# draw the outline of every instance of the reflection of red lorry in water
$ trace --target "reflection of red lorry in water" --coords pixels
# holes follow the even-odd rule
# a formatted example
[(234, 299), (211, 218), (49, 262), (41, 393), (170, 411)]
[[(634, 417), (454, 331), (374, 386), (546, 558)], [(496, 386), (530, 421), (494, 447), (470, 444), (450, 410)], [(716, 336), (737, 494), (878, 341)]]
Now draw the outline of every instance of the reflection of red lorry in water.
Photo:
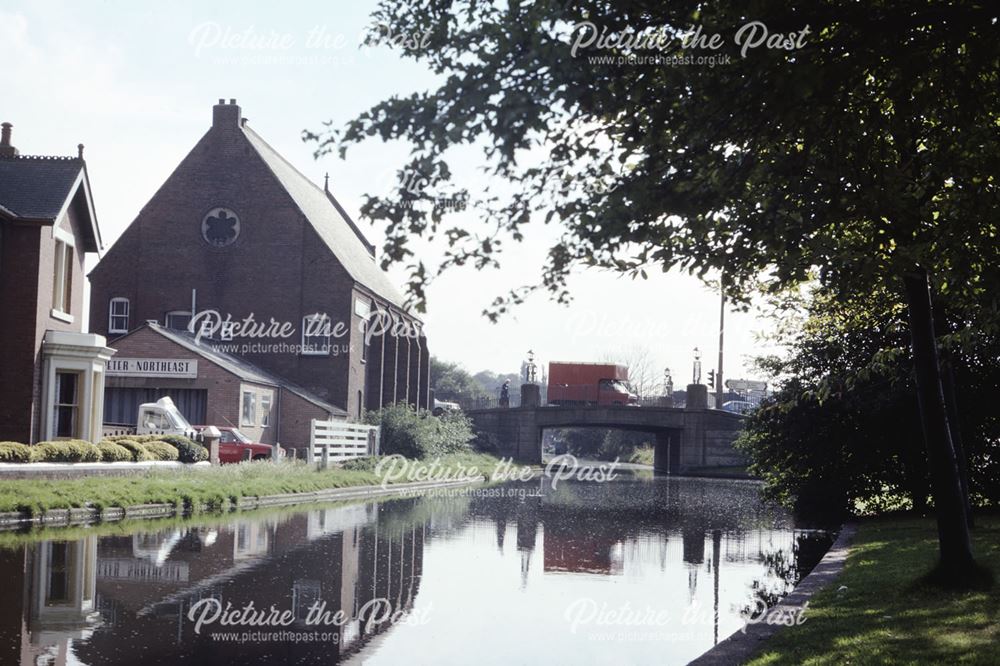
[(563, 362), (550, 362), (549, 366), (547, 404), (564, 405), (633, 405), (637, 403), (637, 397), (628, 387), (628, 369), (624, 365), (601, 363)]

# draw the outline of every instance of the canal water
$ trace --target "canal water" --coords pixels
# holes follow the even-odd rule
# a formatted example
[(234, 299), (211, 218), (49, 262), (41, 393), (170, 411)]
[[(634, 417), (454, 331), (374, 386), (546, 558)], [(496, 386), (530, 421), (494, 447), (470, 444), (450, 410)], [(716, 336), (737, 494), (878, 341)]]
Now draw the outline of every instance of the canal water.
[(31, 535), (0, 534), (0, 664), (174, 665), (181, 664), (535, 664), (684, 664), (745, 625), (745, 617), (777, 602), (820, 559), (832, 540), (828, 533), (797, 526), (786, 513), (760, 501), (756, 482), (619, 475), (606, 483), (541, 480), (351, 505), (307, 506), (281, 512), (115, 525)]

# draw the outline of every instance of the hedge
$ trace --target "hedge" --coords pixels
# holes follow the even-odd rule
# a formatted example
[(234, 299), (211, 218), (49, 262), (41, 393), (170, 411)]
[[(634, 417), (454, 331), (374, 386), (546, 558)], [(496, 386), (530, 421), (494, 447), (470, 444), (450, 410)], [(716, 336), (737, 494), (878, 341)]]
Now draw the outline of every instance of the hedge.
[(49, 441), (41, 442), (33, 447), (32, 460), (42, 462), (98, 462), (101, 458), (101, 453), (96, 446), (86, 440), (67, 440)]
[[(146, 449), (144, 445), (131, 438), (114, 438), (113, 442), (127, 449), (130, 453), (132, 462), (140, 462), (154, 460), (154, 456)], [(103, 441), (108, 441), (108, 439), (104, 439)]]
[(32, 458), (32, 447), (21, 443), (9, 441), (4, 441), (0, 443), (0, 462), (13, 463), (24, 463), (31, 462)]
[(111, 441), (103, 440), (96, 445), (100, 453), (102, 462), (131, 462), (133, 458), (130, 450), (119, 444)]
[(173, 446), (178, 452), (180, 461), (186, 463), (193, 463), (208, 460), (209, 456), (207, 449), (203, 446), (186, 437), (179, 435), (162, 435), (158, 439)]
[(166, 442), (157, 440), (141, 444), (155, 460), (164, 461), (177, 461), (179, 456), (178, 449)]

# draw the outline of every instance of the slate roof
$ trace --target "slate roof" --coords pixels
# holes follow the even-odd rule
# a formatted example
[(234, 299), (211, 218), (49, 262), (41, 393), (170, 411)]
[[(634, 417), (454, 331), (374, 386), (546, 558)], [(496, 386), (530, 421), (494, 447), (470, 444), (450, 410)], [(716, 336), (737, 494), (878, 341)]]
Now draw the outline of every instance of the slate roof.
[(0, 158), (0, 205), (16, 217), (34, 220), (54, 221), (62, 210), (83, 168), (83, 160), (73, 158), (22, 156)]
[(86, 251), (102, 251), (102, 242), (91, 195), (85, 162), (82, 158), (53, 156), (19, 156), (0, 156), (0, 217), (33, 222), (54, 223), (73, 197), (82, 193), (88, 219), (84, 222), (82, 230), (87, 244)]
[(329, 248), (356, 282), (400, 308), (404, 309), (404, 300), (387, 275), (377, 264), (371, 251), (371, 245), (339, 204), (326, 192), (301, 173), (251, 129), (245, 125), (241, 128), (248, 140)]
[(166, 338), (228, 371), (245, 381), (280, 386), (336, 416), (347, 417), (346, 411), (323, 400), (309, 391), (264, 370), (236, 356), (217, 350), (207, 343), (196, 341), (195, 336), (189, 332), (166, 328), (155, 322), (147, 322), (145, 326)]

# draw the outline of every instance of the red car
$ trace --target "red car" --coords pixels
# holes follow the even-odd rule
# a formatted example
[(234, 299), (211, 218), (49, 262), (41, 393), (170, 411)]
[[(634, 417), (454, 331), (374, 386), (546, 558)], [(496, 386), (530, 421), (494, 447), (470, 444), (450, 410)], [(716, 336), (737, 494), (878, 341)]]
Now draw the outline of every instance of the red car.
[[(224, 427), (216, 426), (221, 434), (219, 446), (219, 452), (220, 464), (237, 463), (247, 460), (247, 451), (249, 451), (251, 460), (257, 460), (272, 459), (272, 445), (254, 442), (235, 427)], [(200, 433), (207, 426), (198, 425), (192, 427)], [(284, 450), (279, 448), (279, 456), (283, 456)]]

